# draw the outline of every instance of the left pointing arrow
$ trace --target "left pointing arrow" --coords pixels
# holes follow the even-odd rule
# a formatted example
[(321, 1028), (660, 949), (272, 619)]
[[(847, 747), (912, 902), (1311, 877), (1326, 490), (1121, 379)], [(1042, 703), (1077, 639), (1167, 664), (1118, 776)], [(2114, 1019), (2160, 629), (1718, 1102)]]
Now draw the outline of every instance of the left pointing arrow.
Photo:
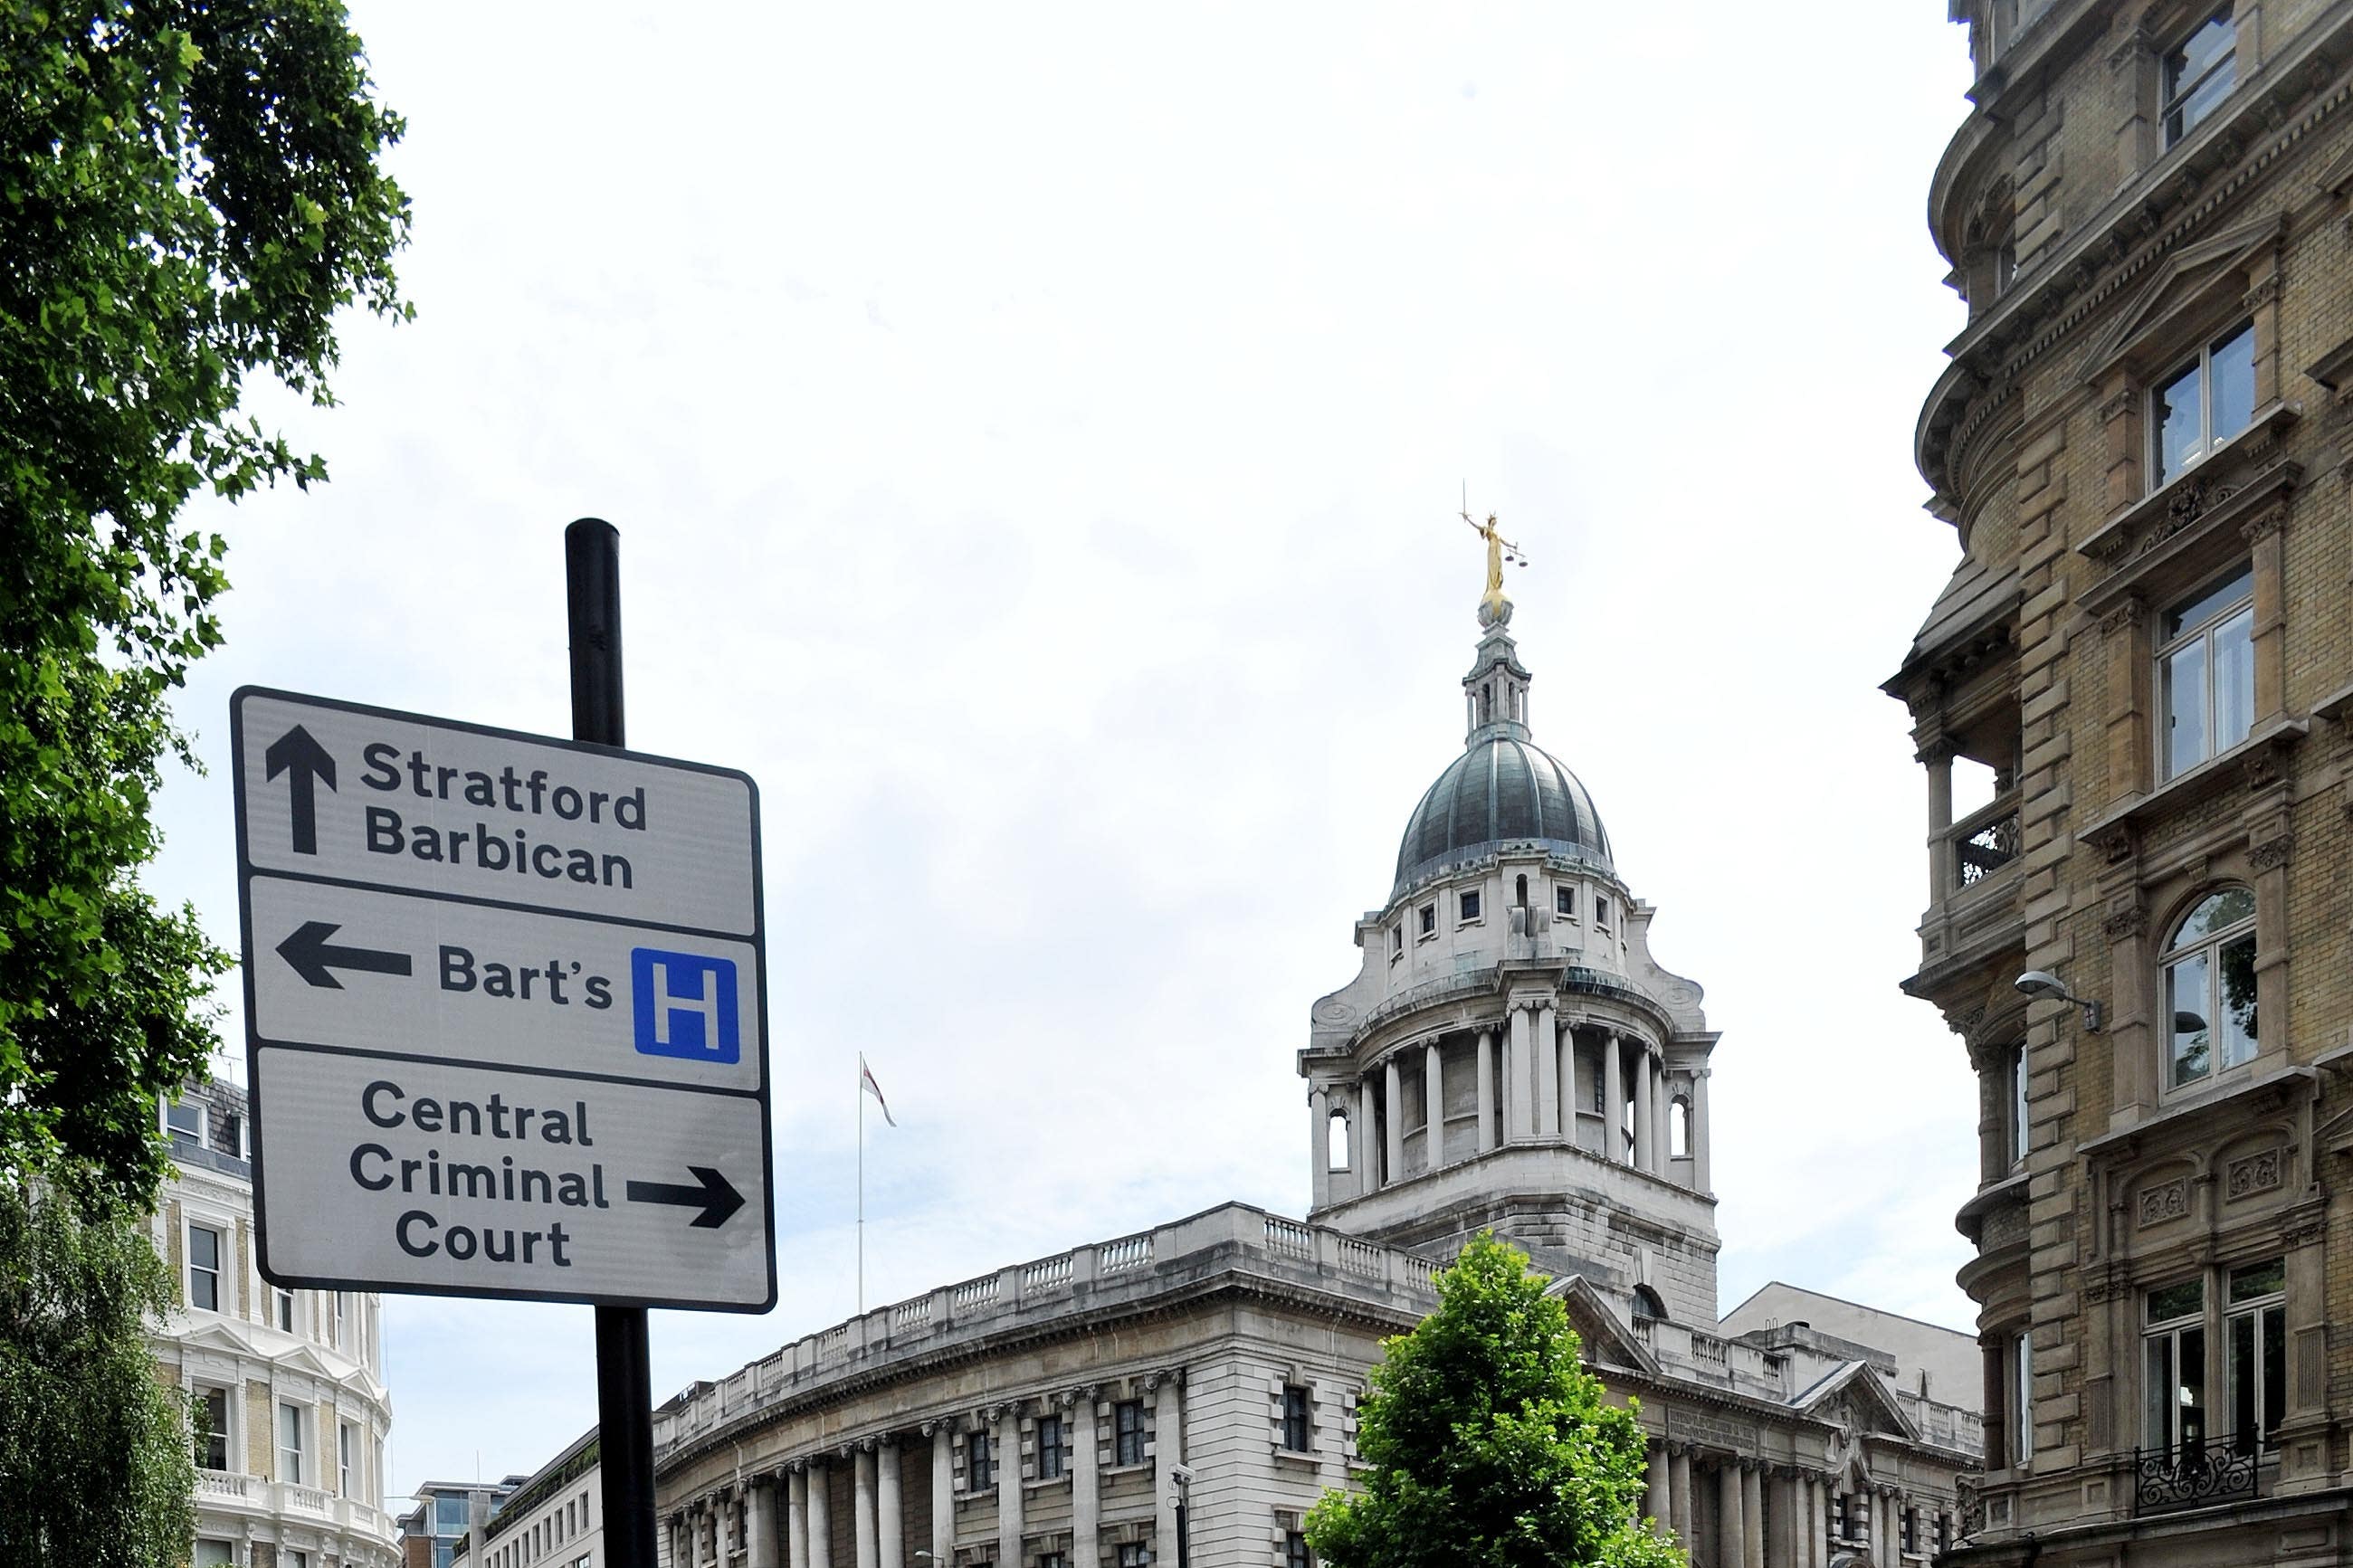
[(328, 944), (327, 940), (341, 928), (337, 923), (313, 921), (298, 928), (275, 951), (312, 987), (342, 989), (341, 984), (330, 971), (333, 969), (404, 975), (412, 973), (412, 958), (405, 952)]
[(323, 783), (331, 793), (337, 789), (334, 761), (330, 753), (299, 723), (273, 742), (265, 752), (266, 781), (274, 780), (282, 773), (289, 773), (291, 847), (295, 854), (316, 855), (314, 783)]

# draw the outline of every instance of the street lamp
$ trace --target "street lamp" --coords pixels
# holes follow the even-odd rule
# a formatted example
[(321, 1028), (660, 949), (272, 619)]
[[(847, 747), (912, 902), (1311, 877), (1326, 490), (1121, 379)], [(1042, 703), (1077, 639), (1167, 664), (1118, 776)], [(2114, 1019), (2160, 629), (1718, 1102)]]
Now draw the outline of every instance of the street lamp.
[(2032, 999), (2062, 1001), (2081, 1006), (2084, 1011), (2084, 1027), (2086, 1033), (2099, 1033), (2105, 1017), (2100, 1001), (2076, 996), (2054, 975), (2047, 972), (2029, 971), (2020, 975), (2013, 983), (2016, 991)]

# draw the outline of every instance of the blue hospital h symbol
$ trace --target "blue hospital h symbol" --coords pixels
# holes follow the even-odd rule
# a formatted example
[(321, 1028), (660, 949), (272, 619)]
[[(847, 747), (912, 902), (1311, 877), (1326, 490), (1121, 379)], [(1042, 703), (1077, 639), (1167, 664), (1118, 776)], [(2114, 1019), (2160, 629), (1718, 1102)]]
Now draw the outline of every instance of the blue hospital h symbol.
[(638, 948), (631, 952), (631, 983), (636, 1048), (639, 1053), (729, 1064), (740, 1061), (736, 966), (733, 961), (671, 951)]

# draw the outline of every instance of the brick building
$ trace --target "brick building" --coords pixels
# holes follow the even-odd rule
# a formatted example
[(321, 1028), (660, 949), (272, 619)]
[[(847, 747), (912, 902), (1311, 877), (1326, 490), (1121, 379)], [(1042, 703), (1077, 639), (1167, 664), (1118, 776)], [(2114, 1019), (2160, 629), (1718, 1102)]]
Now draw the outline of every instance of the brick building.
[(1307, 1568), (1302, 1515), (1356, 1475), (1356, 1408), (1385, 1336), (1408, 1329), (1436, 1305), (1430, 1278), (1467, 1237), (1489, 1226), (1526, 1248), (1566, 1303), (1589, 1365), (1616, 1397), (1638, 1399), (1650, 1446), (1648, 1514), (1686, 1543), (1698, 1568), (1826, 1568), (1839, 1561), (1920, 1565), (1952, 1537), (1960, 1475), (1974, 1468), (1980, 1444), (1974, 1378), (1936, 1378), (1970, 1354), (1968, 1337), (1778, 1285), (1720, 1321), (1707, 1081), (1715, 1049), (1696, 984), (1663, 970), (1649, 952), (1654, 910), (1634, 895), (1583, 785), (1531, 738), (1529, 689), (1493, 568), (1472, 669), (1463, 679), (1467, 743), (1410, 813), (1384, 904), (1355, 923), (1356, 977), (1312, 1005), (1301, 1072), (1312, 1204), (1304, 1222), (1236, 1204), (942, 1287), (801, 1338), (720, 1380), (696, 1383), (655, 1413), (662, 1552), (670, 1568), (1129, 1568), (1188, 1561), (1204, 1568)]
[(2353, 6), (2339, 0), (1951, 0), (1977, 61), (1971, 110), (1932, 177), (1929, 218), (1969, 316), (1918, 419), (1915, 457), (1963, 555), (1887, 689), (1908, 705), (1928, 780), (1930, 894), (1911, 992), (1937, 1005), (1981, 1075), (1981, 1187), (1957, 1216), (1979, 1254), (1959, 1278), (1979, 1308), (1989, 1468), (1957, 1563), (2047, 1564), (2342, 1563), (2353, 1554), (2347, 1518), (2353, 1344), (2329, 1327), (2353, 1318), (2346, 1215), (2331, 1204), (2348, 1140), (2348, 763), (2353, 763), (2353, 593), (2348, 593), (2348, 444), (2353, 391)]

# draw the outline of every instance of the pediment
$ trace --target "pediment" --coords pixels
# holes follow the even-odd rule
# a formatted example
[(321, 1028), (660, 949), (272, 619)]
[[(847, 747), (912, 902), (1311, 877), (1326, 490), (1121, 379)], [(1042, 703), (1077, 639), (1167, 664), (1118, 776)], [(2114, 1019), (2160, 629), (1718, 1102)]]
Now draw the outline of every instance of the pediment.
[(1852, 1362), (1817, 1383), (1795, 1402), (1800, 1412), (1815, 1419), (1829, 1422), (1852, 1436), (1883, 1436), (1915, 1441), (1919, 1434), (1896, 1400), (1866, 1363)]
[(1572, 1328), (1578, 1333), (1587, 1359), (1653, 1374), (1660, 1370), (1656, 1359), (1583, 1276), (1569, 1275), (1556, 1282), (1549, 1290), (1563, 1301)]
[[(2086, 355), (2086, 380), (2095, 380), (2149, 344), (2162, 341), (2168, 354), (2174, 348), (2168, 329), (2227, 303), (2235, 306), (2248, 263), (2267, 247), (2277, 244), (2284, 231), (2284, 218), (2276, 216), (2242, 224), (2178, 249), (2094, 343)], [(2237, 288), (2229, 285), (2234, 277), (2242, 280)]]

